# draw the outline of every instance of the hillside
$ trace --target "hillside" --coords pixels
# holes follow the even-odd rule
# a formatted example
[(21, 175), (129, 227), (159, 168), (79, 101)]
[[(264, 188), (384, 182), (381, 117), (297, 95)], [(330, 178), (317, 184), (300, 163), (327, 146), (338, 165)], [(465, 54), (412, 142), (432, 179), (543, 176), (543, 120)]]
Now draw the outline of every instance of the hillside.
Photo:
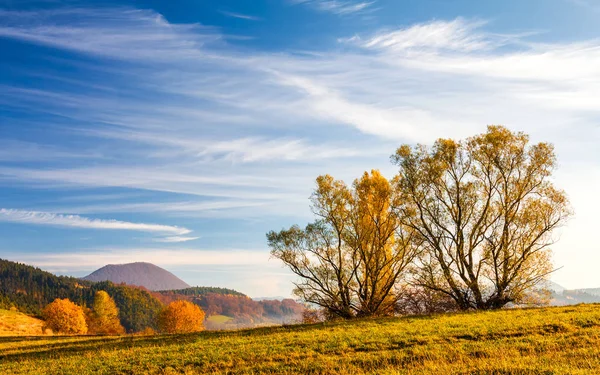
[(122, 285), (116, 285), (108, 281), (95, 283), (70, 277), (57, 276), (34, 267), (18, 263), (0, 259), (0, 309), (9, 309), (13, 307), (21, 312), (36, 316), (40, 315), (42, 309), (56, 298), (67, 298), (80, 305), (91, 306), (95, 292), (104, 289), (115, 301), (120, 311), (120, 319), (123, 326), (129, 331), (140, 331), (147, 327), (155, 327), (156, 316), (163, 305), (147, 291)]
[(41, 320), (24, 314), (17, 311), (13, 311), (0, 309), (0, 336), (32, 335), (42, 335), (44, 322)]
[(129, 285), (142, 286), (152, 291), (171, 290), (185, 289), (190, 287), (189, 285), (170, 272), (151, 263), (138, 262), (134, 263), (114, 265), (107, 265), (95, 271), (82, 279), (93, 282), (106, 281), (110, 281), (116, 284), (124, 283)]
[(208, 330), (248, 328), (258, 326), (296, 323), (300, 321), (305, 307), (291, 299), (255, 301), (243, 294), (231, 289), (208, 287), (194, 287), (181, 290), (153, 292), (154, 296), (165, 304), (178, 300), (187, 300), (200, 306), (206, 314), (208, 318), (212, 316), (218, 316), (222, 318), (207, 319), (205, 324)]
[(207, 332), (185, 335), (116, 338), (57, 338), (0, 342), (0, 365), (6, 374), (23, 374), (76, 373), (80, 375), (123, 373), (166, 374), (340, 374), (587, 374), (600, 373), (599, 345), (600, 309), (599, 304), (538, 309), (518, 309), (489, 312), (381, 319), (268, 328), (229, 332)]

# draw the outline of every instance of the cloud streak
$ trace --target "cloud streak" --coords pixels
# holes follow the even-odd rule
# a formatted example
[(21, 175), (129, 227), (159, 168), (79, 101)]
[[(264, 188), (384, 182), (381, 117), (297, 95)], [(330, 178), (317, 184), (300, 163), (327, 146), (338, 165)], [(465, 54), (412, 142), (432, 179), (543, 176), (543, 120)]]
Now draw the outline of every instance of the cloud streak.
[(375, 3), (375, 1), (356, 1), (334, 0), (292, 0), (293, 3), (298, 4), (305, 4), (314, 8), (320, 11), (333, 13), (339, 15), (347, 15), (359, 13), (365, 11)]
[(229, 17), (241, 19), (253, 21), (260, 21), (263, 20), (259, 17), (244, 14), (235, 12), (224, 11), (220, 11), (222, 14)]
[(28, 224), (43, 225), (89, 229), (112, 230), (120, 230), (137, 231), (162, 234), (168, 234), (183, 235), (191, 233), (189, 229), (176, 226), (172, 226), (156, 224), (136, 223), (115, 220), (93, 219), (88, 218), (77, 215), (67, 215), (55, 213), (9, 209), (2, 208), (0, 211), (0, 221)]
[[(170, 23), (156, 12), (118, 9), (85, 9), (44, 12), (0, 13), (0, 36), (70, 52), (51, 73), (65, 79), (59, 88), (32, 79), (21, 85), (14, 83), (0, 87), (0, 106), (40, 114), (64, 134), (99, 147), (92, 157), (70, 157), (81, 152), (48, 144), (19, 143), (33, 152), (19, 161), (44, 160), (44, 164), (25, 163), (0, 166), (0, 182), (5, 185), (63, 189), (84, 188), (142, 189), (147, 193), (170, 193), (169, 202), (108, 203), (103, 207), (77, 204), (73, 211), (174, 213), (252, 218), (265, 214), (304, 217), (315, 176), (328, 172), (349, 182), (369, 168), (381, 168), (390, 177), (394, 172), (387, 158), (400, 143), (430, 143), (438, 137), (462, 138), (483, 131), (486, 124), (500, 124), (532, 134), (532, 140), (554, 142), (561, 164), (578, 174), (557, 175), (557, 186), (569, 186), (569, 195), (586, 197), (586, 201), (575, 200), (575, 210), (583, 217), (592, 217), (600, 208), (600, 199), (586, 176), (599, 173), (600, 157), (597, 153), (600, 85), (600, 43), (597, 39), (568, 42), (532, 42), (527, 34), (496, 33), (486, 21), (462, 19), (436, 20), (343, 37), (335, 48), (294, 53), (235, 48), (217, 29), (208, 26)], [(343, 15), (359, 14), (373, 9), (373, 5), (362, 1), (301, 1), (314, 9)], [(584, 236), (570, 236), (569, 247), (558, 244), (555, 252), (584, 254), (582, 249), (594, 247)], [(200, 200), (217, 198), (229, 201), (212, 205), (194, 201), (190, 195)], [(65, 63), (84, 73), (86, 77), (71, 77)], [(52, 163), (54, 159), (69, 160), (69, 165)], [(108, 84), (119, 94), (99, 88)], [(11, 155), (0, 153), (0, 158), (9, 159)], [(169, 237), (192, 237), (173, 233)], [(586, 168), (572, 168), (585, 162)]]

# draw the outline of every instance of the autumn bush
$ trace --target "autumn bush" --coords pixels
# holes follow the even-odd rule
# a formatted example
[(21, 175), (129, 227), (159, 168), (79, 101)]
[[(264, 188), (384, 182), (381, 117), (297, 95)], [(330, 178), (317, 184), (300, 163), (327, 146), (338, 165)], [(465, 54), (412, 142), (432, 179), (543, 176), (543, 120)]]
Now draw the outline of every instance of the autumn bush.
[(43, 316), (46, 322), (45, 328), (50, 328), (54, 333), (71, 334), (86, 334), (88, 329), (83, 308), (70, 301), (69, 299), (57, 299), (47, 305), (43, 311)]
[(204, 330), (204, 321), (205, 313), (200, 307), (190, 302), (181, 300), (170, 303), (160, 314), (158, 324), (160, 331), (164, 333), (183, 333), (196, 332)]

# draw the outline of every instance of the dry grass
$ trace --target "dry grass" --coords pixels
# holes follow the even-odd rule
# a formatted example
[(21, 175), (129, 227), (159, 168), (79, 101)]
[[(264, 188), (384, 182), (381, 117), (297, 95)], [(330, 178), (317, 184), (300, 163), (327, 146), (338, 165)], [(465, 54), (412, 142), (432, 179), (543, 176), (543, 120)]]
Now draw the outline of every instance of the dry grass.
[(68, 337), (10, 338), (0, 339), (0, 373), (6, 374), (311, 374), (600, 374), (600, 304), (569, 307), (443, 315), (428, 317), (413, 317), (266, 328), (228, 332), (206, 332), (184, 335), (140, 337)]
[(38, 335), (42, 334), (43, 321), (26, 315), (19, 312), (0, 309), (0, 336), (30, 335)]

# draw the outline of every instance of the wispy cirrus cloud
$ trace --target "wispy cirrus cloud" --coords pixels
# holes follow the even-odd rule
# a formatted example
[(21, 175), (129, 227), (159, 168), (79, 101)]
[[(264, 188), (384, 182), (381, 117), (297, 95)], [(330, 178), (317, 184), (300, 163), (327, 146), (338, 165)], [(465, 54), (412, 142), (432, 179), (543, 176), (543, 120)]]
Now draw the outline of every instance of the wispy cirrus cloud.
[(170, 237), (160, 238), (154, 239), (154, 242), (167, 243), (175, 243), (186, 242), (196, 240), (200, 238), (201, 237), (195, 237), (175, 236), (168, 236)]
[(223, 10), (219, 12), (228, 17), (236, 18), (241, 19), (253, 21), (260, 21), (263, 19), (262, 18), (254, 16), (236, 12), (224, 11)]
[[(155, 12), (117, 9), (17, 13), (0, 13), (0, 36), (59, 49), (74, 55), (62, 62), (90, 74), (65, 82), (62, 88), (50, 88), (32, 79), (25, 85), (5, 84), (0, 91), (1, 105), (23, 111), (34, 111), (59, 122), (56, 126), (77, 139), (94, 140), (111, 158), (92, 161), (77, 157), (70, 165), (15, 165), (0, 167), (0, 181), (5, 184), (28, 184), (35, 187), (76, 188), (113, 187), (172, 193), (179, 204), (137, 205), (143, 212), (194, 212), (181, 207), (191, 200), (188, 196), (229, 198), (244, 207), (215, 206), (213, 211), (200, 205), (189, 208), (202, 212), (231, 211), (250, 216), (267, 206), (269, 215), (284, 210), (300, 215), (318, 174), (331, 173), (349, 182), (363, 171), (377, 166), (393, 174), (386, 157), (401, 143), (431, 142), (438, 137), (466, 137), (483, 130), (486, 124), (497, 123), (530, 133), (533, 139), (554, 142), (562, 164), (578, 174), (557, 175), (557, 184), (569, 185), (571, 195), (587, 198), (576, 202), (580, 217), (592, 217), (600, 208), (600, 199), (586, 177), (600, 168), (596, 145), (600, 140), (598, 99), (600, 92), (600, 41), (592, 39), (569, 42), (532, 42), (526, 34), (502, 34), (491, 31), (494, 26), (481, 20), (456, 19), (425, 22), (342, 38), (343, 48), (293, 53), (234, 48), (218, 30), (207, 26), (170, 23)], [(305, 1), (306, 5), (338, 14), (351, 14), (372, 9), (371, 3)], [(568, 249), (592, 248), (581, 235), (569, 243)], [(108, 81), (120, 95), (97, 88)], [(575, 219), (570, 226), (587, 229), (586, 224)], [(69, 75), (62, 65), (55, 72), (57, 76)], [(116, 212), (129, 209), (124, 205), (112, 204)], [(584, 161), (590, 165), (581, 169), (570, 168)], [(95, 57), (82, 63), (76, 56)], [(568, 252), (559, 242), (556, 252)], [(52, 153), (73, 152), (52, 148)]]
[(410, 50), (423, 51), (454, 51), (466, 53), (492, 48), (498, 44), (493, 41), (490, 34), (483, 33), (481, 28), (487, 23), (482, 21), (469, 21), (460, 18), (450, 21), (434, 21), (415, 25), (397, 30), (380, 31), (364, 40), (358, 36), (345, 40), (356, 43), (365, 48), (380, 50), (397, 51), (397, 52)]
[(191, 233), (191, 230), (182, 227), (156, 224), (138, 223), (114, 220), (94, 219), (84, 217), (77, 215), (69, 215), (54, 213), (1, 208), (0, 211), (0, 221), (28, 224), (78, 228), (108, 230), (119, 230), (138, 231), (162, 234), (174, 234), (179, 236)]
[(304, 4), (312, 7), (320, 11), (328, 12), (340, 15), (347, 15), (359, 13), (365, 11), (375, 3), (375, 1), (359, 1), (337, 0), (290, 0), (295, 4)]

